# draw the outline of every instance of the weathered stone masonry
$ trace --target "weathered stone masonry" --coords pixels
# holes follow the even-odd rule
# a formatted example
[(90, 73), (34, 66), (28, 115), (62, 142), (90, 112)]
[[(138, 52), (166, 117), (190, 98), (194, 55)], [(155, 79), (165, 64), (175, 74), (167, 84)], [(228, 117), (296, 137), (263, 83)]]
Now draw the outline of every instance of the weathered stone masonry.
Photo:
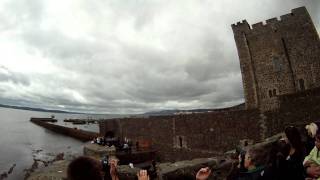
[[(166, 116), (161, 116), (145, 118), (133, 118), (106, 120), (105, 122), (100, 124), (100, 131), (102, 135), (107, 131), (113, 131), (121, 137), (128, 137), (135, 141), (142, 139), (147, 139), (152, 141), (153, 145), (158, 151), (161, 161), (167, 161), (189, 159), (199, 157), (206, 157), (216, 155), (232, 148), (239, 143), (239, 139), (249, 138), (255, 141), (260, 141), (260, 129), (256, 119), (259, 118), (259, 112), (255, 110), (246, 111), (242, 110), (243, 111), (219, 112), (197, 114)], [(118, 124), (116, 128), (109, 128), (114, 126), (109, 126), (109, 124)]]
[(246, 20), (232, 25), (235, 40), (237, 47), (242, 75), (246, 108), (249, 109), (259, 108), (261, 110), (265, 111), (278, 108), (278, 100), (277, 95), (291, 94), (302, 90), (315, 88), (320, 86), (320, 45), (319, 36), (311, 19), (305, 7), (301, 7), (292, 10), (290, 14), (282, 15), (280, 19), (274, 18), (267, 20), (265, 24), (261, 22), (254, 24), (250, 27)]
[(106, 120), (100, 123), (100, 132), (102, 136), (107, 131), (113, 131), (117, 136), (130, 138), (134, 141), (141, 139), (152, 141), (154, 147), (158, 152), (159, 157), (161, 161), (173, 161), (189, 159), (201, 157), (211, 157), (234, 148), (238, 145), (240, 140), (245, 139), (251, 140), (255, 143), (261, 141), (263, 138), (271, 136), (280, 132), (288, 125), (296, 125), (300, 126), (307, 123), (320, 120), (320, 88), (316, 88), (289, 95), (285, 95), (279, 96), (280, 108), (275, 111), (262, 112), (256, 109), (206, 113), (184, 115), (166, 116), (161, 116), (145, 118), (130, 118)]

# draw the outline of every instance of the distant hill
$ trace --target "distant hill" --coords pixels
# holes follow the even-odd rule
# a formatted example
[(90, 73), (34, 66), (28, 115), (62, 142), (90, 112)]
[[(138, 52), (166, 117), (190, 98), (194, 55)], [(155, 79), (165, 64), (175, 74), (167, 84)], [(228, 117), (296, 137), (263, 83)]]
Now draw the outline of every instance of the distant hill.
[(181, 110), (178, 109), (174, 110), (166, 110), (156, 111), (152, 111), (144, 113), (144, 115), (153, 116), (161, 116), (172, 115), (178, 112), (183, 111)]
[(198, 113), (213, 112), (230, 111), (240, 110), (244, 109), (245, 105), (246, 104), (242, 103), (241, 104), (230, 107), (217, 109), (200, 109), (182, 110), (177, 109), (175, 110), (169, 110), (153, 111), (144, 113), (144, 115), (151, 116), (165, 116), (169, 115), (184, 114)]
[(83, 114), (78, 112), (73, 112), (58, 110), (43, 109), (41, 108), (35, 108), (20, 106), (16, 106), (6, 105), (0, 104), (0, 107), (6, 108), (17, 109), (23, 110), (36, 111), (44, 112), (57, 113), (66, 113), (79, 114)]
[[(152, 111), (141, 114), (128, 114), (125, 116), (131, 117), (135, 117), (154, 116), (164, 116), (182, 114), (200, 113), (211, 112), (231, 111), (238, 110), (240, 110), (244, 109), (245, 105), (244, 103), (230, 107), (217, 109), (201, 109), (181, 110), (177, 109), (171, 110), (166, 110), (156, 111)], [(16, 106), (0, 104), (0, 107), (7, 108), (25, 110), (42, 112), (59, 113), (79, 114), (91, 114), (89, 113), (73, 112), (69, 111), (55, 110), (50, 109), (36, 108), (21, 106)], [(103, 114), (94, 114), (97, 115), (105, 115)], [(121, 117), (124, 115), (120, 115)]]

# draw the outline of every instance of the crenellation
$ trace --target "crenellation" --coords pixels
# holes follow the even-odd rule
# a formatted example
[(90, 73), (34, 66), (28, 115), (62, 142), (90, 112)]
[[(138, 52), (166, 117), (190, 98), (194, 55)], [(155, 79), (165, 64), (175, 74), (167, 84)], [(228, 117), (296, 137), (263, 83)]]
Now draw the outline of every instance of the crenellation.
[(266, 20), (266, 24), (269, 25), (269, 24), (273, 25), (279, 23), (280, 22), (278, 18), (276, 17)]
[(265, 26), (266, 25), (262, 22), (259, 22), (252, 25), (252, 30), (256, 30), (259, 29), (257, 30), (264, 28)]
[(245, 20), (240, 21), (237, 22), (237, 23), (231, 25), (235, 27), (239, 26), (248, 25), (247, 21)]
[(237, 22), (236, 24), (232, 24), (232, 28), (234, 32), (249, 32), (251, 28), (250, 27), (250, 26), (246, 20), (242, 20), (241, 22)]
[(307, 9), (304, 7), (301, 7), (297, 8), (293, 9), (292, 8), (291, 13), (285, 14), (280, 16), (280, 20), (283, 21), (292, 20), (294, 21), (298, 18), (296, 17), (303, 16), (307, 16), (305, 15), (309, 16)]
[(299, 8), (292, 9), (291, 12), (292, 15), (303, 15), (308, 14), (307, 9), (304, 7), (297, 7)]
[(245, 19), (240, 22), (243, 24), (248, 24), (247, 19), (246, 21)]
[(292, 13), (289, 14), (281, 15), (280, 18), (281, 21), (284, 21), (291, 20), (291, 19), (293, 15)]

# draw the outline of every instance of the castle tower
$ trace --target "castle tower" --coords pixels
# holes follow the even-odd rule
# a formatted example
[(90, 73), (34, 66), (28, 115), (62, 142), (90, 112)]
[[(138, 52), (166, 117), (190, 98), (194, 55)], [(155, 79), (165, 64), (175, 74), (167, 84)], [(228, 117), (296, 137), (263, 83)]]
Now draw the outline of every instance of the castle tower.
[(309, 14), (304, 6), (292, 10), (290, 14), (282, 15), (280, 19), (274, 18), (267, 20), (265, 24), (261, 22), (254, 24), (250, 27), (246, 20), (232, 25), (232, 27), (239, 57), (243, 83), (246, 108), (251, 109), (258, 108), (264, 111), (278, 108), (278, 95), (282, 95), (289, 94), (317, 87), (320, 87), (320, 43), (319, 36)]

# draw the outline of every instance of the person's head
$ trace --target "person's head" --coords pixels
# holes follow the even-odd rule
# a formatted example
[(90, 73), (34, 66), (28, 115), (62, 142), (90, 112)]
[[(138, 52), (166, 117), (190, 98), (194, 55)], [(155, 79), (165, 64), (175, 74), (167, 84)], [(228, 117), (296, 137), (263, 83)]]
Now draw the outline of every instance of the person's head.
[(251, 169), (249, 168), (260, 166), (265, 164), (266, 158), (266, 152), (263, 147), (253, 147), (246, 151), (246, 152), (244, 160), (244, 167), (247, 169)]
[(314, 123), (311, 123), (307, 125), (306, 124), (305, 128), (307, 132), (309, 137), (314, 138), (315, 137), (318, 130), (318, 126)]
[(267, 160), (268, 165), (273, 167), (276, 168), (279, 166), (279, 161), (285, 159), (289, 154), (290, 149), (290, 145), (288, 144), (283, 140), (278, 140), (280, 141), (276, 141), (271, 144), (271, 148), (269, 152), (268, 153), (268, 162)]
[(289, 144), (290, 144), (290, 146), (296, 150), (300, 151), (303, 147), (303, 144), (302, 143), (300, 134), (297, 128), (293, 126), (290, 126), (285, 129), (285, 133)]
[(277, 154), (283, 156), (283, 157), (287, 157), (289, 155), (290, 149), (290, 145), (288, 144), (284, 141), (277, 141), (277, 146), (278, 150)]
[(68, 167), (67, 174), (68, 180), (89, 180), (87, 179), (94, 180), (103, 180), (102, 170), (102, 166), (100, 162), (92, 158), (84, 156), (82, 156), (75, 159), (70, 163)]

